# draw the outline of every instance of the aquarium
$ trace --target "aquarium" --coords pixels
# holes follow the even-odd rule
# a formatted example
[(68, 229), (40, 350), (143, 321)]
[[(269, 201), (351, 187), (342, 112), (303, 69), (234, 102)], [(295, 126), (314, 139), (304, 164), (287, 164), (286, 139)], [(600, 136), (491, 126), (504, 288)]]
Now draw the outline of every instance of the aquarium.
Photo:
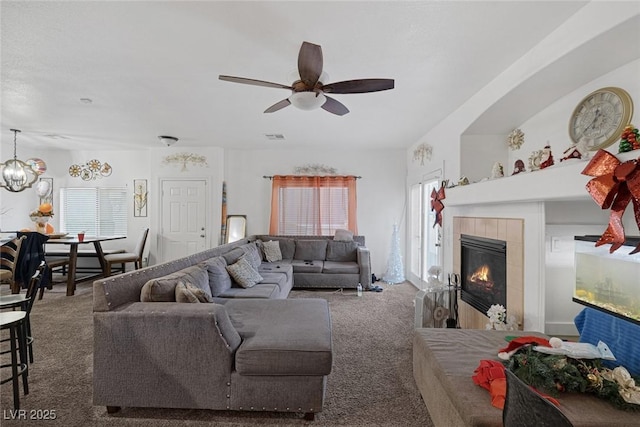
[(610, 245), (594, 246), (600, 236), (575, 236), (575, 264), (576, 280), (573, 301), (612, 314), (640, 325), (640, 253), (629, 254), (640, 241), (639, 237), (628, 237), (623, 246), (613, 253), (609, 253)]

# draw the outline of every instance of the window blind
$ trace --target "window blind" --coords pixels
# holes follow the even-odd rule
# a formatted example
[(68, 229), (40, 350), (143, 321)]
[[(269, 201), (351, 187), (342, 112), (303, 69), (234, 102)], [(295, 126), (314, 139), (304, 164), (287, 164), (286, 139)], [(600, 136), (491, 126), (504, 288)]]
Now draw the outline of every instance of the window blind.
[(60, 231), (73, 234), (84, 231), (89, 236), (127, 235), (127, 188), (61, 188), (60, 193)]

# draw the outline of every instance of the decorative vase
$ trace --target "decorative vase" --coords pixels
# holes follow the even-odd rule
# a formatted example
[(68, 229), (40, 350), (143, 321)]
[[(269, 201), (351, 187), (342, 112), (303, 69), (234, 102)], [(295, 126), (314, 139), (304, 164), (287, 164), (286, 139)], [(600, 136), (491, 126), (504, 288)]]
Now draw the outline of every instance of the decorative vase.
[(42, 234), (46, 234), (46, 226), (50, 219), (50, 217), (44, 216), (33, 216), (33, 215), (29, 218), (34, 222), (36, 227), (35, 228), (36, 231)]

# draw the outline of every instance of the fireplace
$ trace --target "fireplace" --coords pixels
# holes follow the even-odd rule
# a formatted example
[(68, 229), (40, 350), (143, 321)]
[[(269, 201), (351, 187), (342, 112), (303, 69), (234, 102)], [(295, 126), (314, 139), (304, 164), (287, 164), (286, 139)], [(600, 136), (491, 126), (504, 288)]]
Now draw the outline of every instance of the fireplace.
[(461, 286), (461, 299), (485, 315), (492, 304), (499, 304), (507, 308), (506, 263), (506, 241), (461, 234), (461, 268), (460, 272)]

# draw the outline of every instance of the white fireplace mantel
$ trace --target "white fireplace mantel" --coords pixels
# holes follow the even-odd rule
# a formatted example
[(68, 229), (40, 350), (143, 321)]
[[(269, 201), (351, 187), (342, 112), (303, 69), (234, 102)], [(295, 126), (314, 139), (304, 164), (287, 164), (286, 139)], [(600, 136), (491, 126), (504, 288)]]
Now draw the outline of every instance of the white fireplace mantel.
[[(496, 203), (531, 202), (561, 200), (591, 200), (585, 186), (591, 177), (580, 174), (589, 162), (584, 160), (569, 160), (563, 162), (559, 162), (548, 168), (532, 172), (524, 172), (519, 174), (446, 189), (445, 206), (478, 205)], [(625, 153), (612, 153), (622, 162), (638, 158), (640, 151), (632, 151)]]

